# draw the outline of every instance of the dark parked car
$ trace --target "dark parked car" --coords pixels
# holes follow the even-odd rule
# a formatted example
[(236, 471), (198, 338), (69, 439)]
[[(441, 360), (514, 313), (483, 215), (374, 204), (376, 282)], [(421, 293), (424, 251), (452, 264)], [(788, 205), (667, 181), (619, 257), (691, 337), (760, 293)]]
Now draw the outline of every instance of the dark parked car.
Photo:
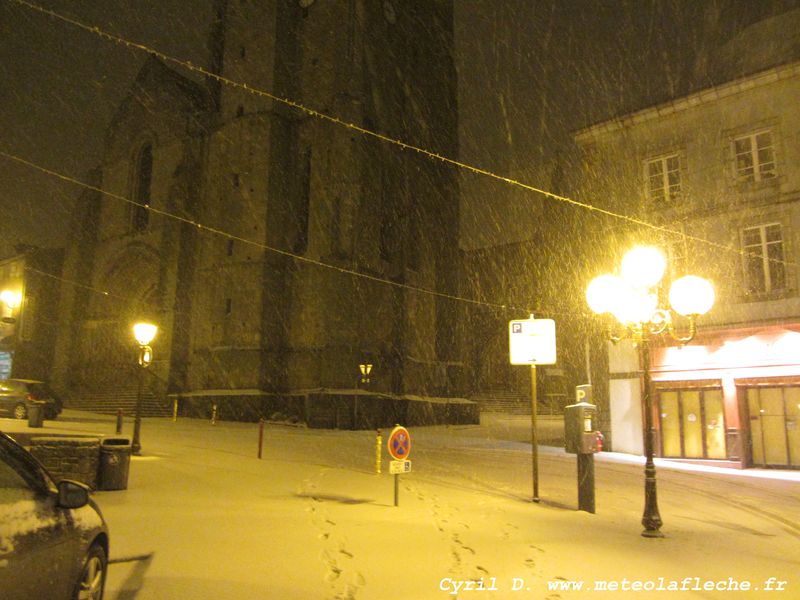
[(26, 419), (28, 412), (28, 402), (37, 401), (44, 403), (44, 419), (55, 419), (60, 413), (62, 409), (62, 403), (49, 389), (45, 383), (41, 381), (21, 379), (0, 380), (0, 413), (12, 416), (18, 419)]
[(88, 486), (64, 479), (56, 485), (38, 461), (8, 436), (0, 432), (0, 597), (4, 600), (100, 600), (103, 596), (108, 560), (108, 530), (99, 509), (89, 497)]

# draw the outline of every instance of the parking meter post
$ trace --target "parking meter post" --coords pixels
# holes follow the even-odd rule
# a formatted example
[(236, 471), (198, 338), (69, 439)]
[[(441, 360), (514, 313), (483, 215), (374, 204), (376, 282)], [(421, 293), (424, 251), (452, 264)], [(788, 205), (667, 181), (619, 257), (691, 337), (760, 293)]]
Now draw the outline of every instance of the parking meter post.
[(122, 433), (123, 423), (123, 408), (122, 410), (121, 408), (117, 410), (116, 423), (116, 434), (118, 435)]
[(594, 458), (594, 454), (577, 454), (578, 480), (578, 509), (593, 514), (595, 513), (595, 487)]
[(376, 438), (375, 461), (375, 471), (377, 474), (381, 474), (382, 450), (382, 435), (380, 429), (377, 429), (376, 432), (377, 433)]
[(259, 421), (259, 437), (258, 458), (260, 459), (262, 458), (263, 450), (263, 446), (264, 432), (265, 422), (262, 417)]

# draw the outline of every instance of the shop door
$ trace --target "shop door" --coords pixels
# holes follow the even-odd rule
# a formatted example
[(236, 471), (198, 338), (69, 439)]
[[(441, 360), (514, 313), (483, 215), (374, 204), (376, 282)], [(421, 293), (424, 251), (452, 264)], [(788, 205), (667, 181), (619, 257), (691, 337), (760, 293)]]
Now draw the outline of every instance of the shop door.
[(753, 466), (772, 467), (800, 467), (800, 430), (797, 425), (800, 420), (800, 387), (747, 387), (747, 404), (749, 413), (751, 453)]
[(659, 420), (661, 436), (662, 457), (723, 459), (727, 457), (723, 403), (721, 390), (717, 389), (707, 390), (672, 390), (659, 392)]

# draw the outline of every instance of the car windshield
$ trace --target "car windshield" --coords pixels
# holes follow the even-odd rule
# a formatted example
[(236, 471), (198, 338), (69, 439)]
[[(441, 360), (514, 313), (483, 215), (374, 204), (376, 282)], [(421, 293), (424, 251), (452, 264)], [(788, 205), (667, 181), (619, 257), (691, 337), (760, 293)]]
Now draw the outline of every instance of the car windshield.
[[(24, 479), (28, 485), (37, 490), (43, 491), (45, 487), (53, 485), (48, 480), (43, 469), (25, 450), (0, 434), (0, 459), (6, 472), (0, 479), (0, 487), (18, 487), (12, 483)], [(10, 475), (13, 471), (15, 476)]]

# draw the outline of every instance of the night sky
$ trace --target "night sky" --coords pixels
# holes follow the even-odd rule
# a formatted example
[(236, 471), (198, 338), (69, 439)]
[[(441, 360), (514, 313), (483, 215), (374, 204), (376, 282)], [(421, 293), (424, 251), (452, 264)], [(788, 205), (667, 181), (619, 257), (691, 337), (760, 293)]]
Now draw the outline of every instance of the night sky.
[[(463, 160), (500, 171), (513, 170), (514, 163), (546, 156), (566, 140), (573, 129), (711, 82), (697, 80), (697, 60), (753, 21), (800, 5), (798, 0), (651, 1), (551, 0), (456, 0), (457, 63), (459, 70)], [(81, 180), (101, 161), (103, 133), (146, 56), (36, 11), (13, 0), (0, 0), (0, 151)], [(41, 0), (41, 6), (202, 66), (206, 66), (206, 34), (211, 15), (211, 0), (126, 1), (122, 0)], [(69, 211), (81, 189), (0, 156), (0, 257), (7, 256), (15, 243), (49, 246), (63, 245)]]

